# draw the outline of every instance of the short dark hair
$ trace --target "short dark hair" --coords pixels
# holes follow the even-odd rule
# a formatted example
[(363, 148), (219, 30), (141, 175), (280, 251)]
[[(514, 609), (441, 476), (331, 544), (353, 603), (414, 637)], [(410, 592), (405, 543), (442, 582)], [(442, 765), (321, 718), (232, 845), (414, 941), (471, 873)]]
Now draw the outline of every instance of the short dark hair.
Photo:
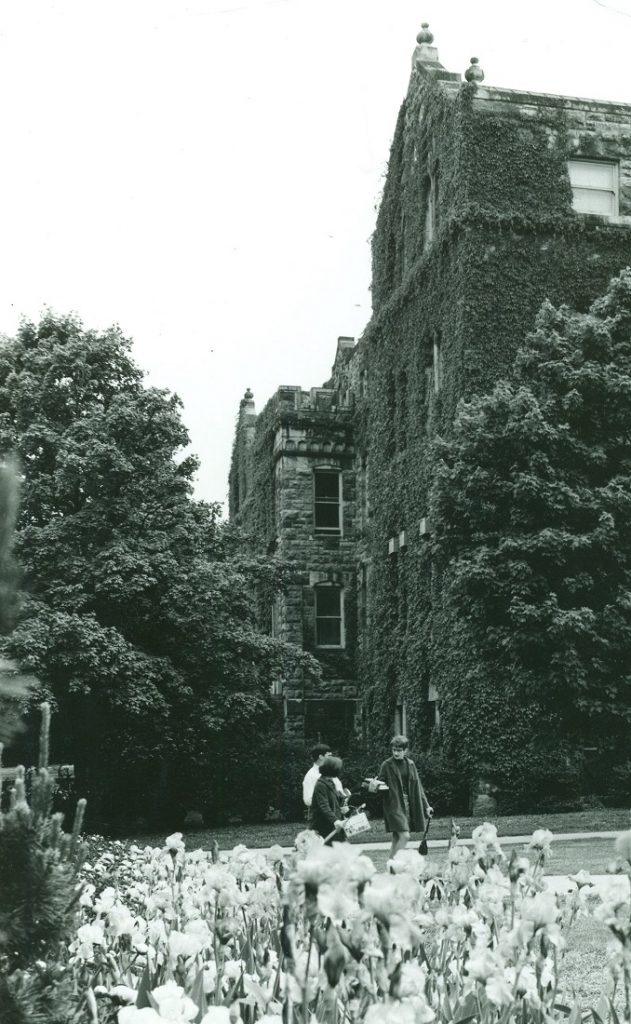
[(390, 746), (393, 748), (400, 748), (405, 749), (410, 745), (406, 736), (401, 734), (395, 734), (392, 739)]
[(313, 762), (317, 761), (319, 757), (325, 755), (330, 752), (330, 746), (323, 743), (319, 743), (314, 745), (311, 749), (311, 755)]
[(327, 777), (339, 777), (341, 772), (343, 763), (341, 759), (338, 757), (332, 755), (326, 757), (320, 767), (320, 775)]

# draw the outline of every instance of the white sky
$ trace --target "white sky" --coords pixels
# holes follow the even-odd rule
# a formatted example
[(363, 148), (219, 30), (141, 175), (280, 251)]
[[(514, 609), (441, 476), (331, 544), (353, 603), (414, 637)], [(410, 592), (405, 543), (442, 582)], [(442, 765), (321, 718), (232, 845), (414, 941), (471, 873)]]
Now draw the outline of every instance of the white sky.
[(245, 388), (251, 386), (259, 410), (279, 384), (320, 385), (329, 375), (338, 335), (359, 336), (370, 315), (370, 235), (399, 105), (406, 90), (415, 38), (422, 21), (429, 21), (444, 66), (463, 73), (472, 54), (480, 58), (487, 84), (631, 102), (631, 0), (416, 0), (0, 0), (0, 332), (13, 334), (23, 313), (35, 319), (46, 304), (58, 312), (77, 311), (87, 326), (99, 328), (117, 321), (134, 342), (135, 357), (152, 383), (180, 394), (194, 450), (202, 459), (197, 495), (224, 501), (235, 417)]

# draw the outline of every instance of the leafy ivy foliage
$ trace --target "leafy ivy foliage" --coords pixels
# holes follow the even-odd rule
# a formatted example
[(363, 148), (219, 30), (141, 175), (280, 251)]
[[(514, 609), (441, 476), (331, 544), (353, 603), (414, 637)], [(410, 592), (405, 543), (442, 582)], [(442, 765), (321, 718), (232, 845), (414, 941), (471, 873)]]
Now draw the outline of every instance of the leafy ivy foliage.
[(432, 553), (442, 575), (444, 599), (460, 626), (449, 647), (470, 651), (469, 665), (447, 661), (441, 682), (447, 717), (445, 728), (453, 752), (466, 766), (487, 763), (494, 772), (523, 771), (530, 750), (533, 759), (555, 752), (559, 766), (586, 747), (623, 747), (631, 712), (631, 272), (627, 268), (585, 314), (544, 303), (533, 331), (517, 354), (511, 379), (500, 381), (489, 394), (461, 403), (450, 438), (434, 442), (435, 474), (431, 498), (431, 520), (435, 530)]
[[(356, 417), (356, 444), (369, 463), (370, 520), (366, 533), (366, 551), (370, 562), (369, 623), (360, 644), (363, 705), (371, 744), (382, 749), (391, 731), (396, 703), (406, 701), (408, 730), (417, 756), (426, 751), (462, 776), (463, 789), (494, 765), (505, 808), (542, 806), (532, 778), (539, 772), (541, 793), (557, 792), (559, 807), (587, 792), (581, 750), (560, 738), (542, 719), (538, 694), (516, 705), (508, 683), (508, 653), (497, 677), (490, 675), (493, 659), (476, 651), (487, 635), (460, 616), (426, 536), (419, 537), (419, 520), (429, 516), (433, 475), (432, 437), (449, 438), (459, 401), (488, 391), (511, 374), (516, 352), (530, 332), (543, 299), (584, 312), (631, 259), (629, 227), (574, 212), (566, 159), (574, 153), (619, 159), (628, 154), (629, 141), (622, 129), (615, 136), (590, 125), (577, 131), (571, 104), (549, 96), (541, 105), (518, 93), (503, 95), (501, 104), (484, 97), (473, 82), (456, 88), (417, 65), (396, 126), (372, 248), (373, 262), (373, 315), (361, 341), (370, 394)], [(437, 186), (433, 240), (425, 239), (430, 176)], [(406, 531), (407, 547), (390, 556), (387, 541)], [(439, 725), (428, 699), (436, 690), (441, 696)], [(606, 774), (590, 770), (593, 780)]]
[(273, 677), (297, 661), (308, 671), (312, 666), (303, 653), (255, 630), (252, 596), (262, 588), (270, 593), (283, 583), (283, 569), (272, 561), (241, 559), (238, 534), (219, 523), (219, 507), (192, 500), (192, 482), (198, 461), (185, 451), (189, 441), (177, 396), (143, 385), (143, 375), (130, 356), (130, 344), (116, 327), (103, 332), (86, 331), (75, 317), (46, 314), (38, 324), (24, 323), (15, 339), (0, 348), (0, 451), (17, 453), (24, 477), (15, 553), (23, 568), (24, 601), (20, 620), (6, 647), (41, 679), (64, 724), (56, 757), (75, 763), (79, 788), (97, 818), (110, 820), (132, 815), (150, 816), (166, 806), (183, 809), (203, 806), (234, 750), (256, 744), (271, 716), (268, 694)]

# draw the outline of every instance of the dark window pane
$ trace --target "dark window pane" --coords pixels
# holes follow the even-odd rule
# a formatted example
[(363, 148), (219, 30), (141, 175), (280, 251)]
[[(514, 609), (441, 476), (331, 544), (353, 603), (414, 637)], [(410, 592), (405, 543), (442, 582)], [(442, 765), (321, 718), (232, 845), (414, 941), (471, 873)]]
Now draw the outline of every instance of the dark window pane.
[(297, 393), (294, 389), (279, 389), (278, 395), (280, 401), (290, 404), (294, 407)]
[(315, 509), (315, 528), (334, 530), (339, 530), (339, 506), (336, 502), (330, 504), (326, 503), (316, 502)]
[(339, 750), (341, 754), (347, 750), (350, 739), (353, 733), (355, 714), (358, 709), (356, 700), (338, 700), (330, 699), (306, 699), (305, 704), (305, 735), (310, 740), (321, 742), (325, 738), (335, 751)]
[(316, 589), (316, 616), (329, 616), (340, 617), (341, 613), (341, 590), (337, 587), (320, 587)]
[(316, 625), (316, 642), (318, 646), (341, 646), (341, 624), (340, 619), (330, 619), (318, 619)]
[(316, 500), (326, 500), (339, 502), (339, 473), (335, 471), (317, 471), (315, 474), (315, 494)]

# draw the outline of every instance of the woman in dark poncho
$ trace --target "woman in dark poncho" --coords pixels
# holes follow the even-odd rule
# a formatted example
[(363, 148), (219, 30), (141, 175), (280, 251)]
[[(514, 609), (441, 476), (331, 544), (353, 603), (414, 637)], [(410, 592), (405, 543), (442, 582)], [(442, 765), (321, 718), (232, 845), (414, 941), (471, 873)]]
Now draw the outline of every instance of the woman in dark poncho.
[[(410, 836), (410, 831), (424, 832), (428, 818), (433, 815), (433, 809), (430, 805), (423, 788), (414, 762), (407, 756), (408, 744), (407, 736), (395, 735), (391, 742), (392, 756), (383, 762), (379, 770), (378, 779), (389, 787), (383, 793), (383, 808), (385, 830), (392, 832), (392, 843), (390, 856), (394, 857), (399, 850), (405, 849)], [(374, 792), (379, 788), (376, 780), (368, 787)]]
[(334, 782), (335, 777), (339, 778), (342, 768), (342, 762), (340, 758), (333, 756), (326, 756), (320, 767), (320, 776), (314, 788), (310, 812), (310, 826), (325, 839), (335, 830), (335, 834), (327, 843), (347, 841), (343, 828), (343, 812), (339, 793)]

